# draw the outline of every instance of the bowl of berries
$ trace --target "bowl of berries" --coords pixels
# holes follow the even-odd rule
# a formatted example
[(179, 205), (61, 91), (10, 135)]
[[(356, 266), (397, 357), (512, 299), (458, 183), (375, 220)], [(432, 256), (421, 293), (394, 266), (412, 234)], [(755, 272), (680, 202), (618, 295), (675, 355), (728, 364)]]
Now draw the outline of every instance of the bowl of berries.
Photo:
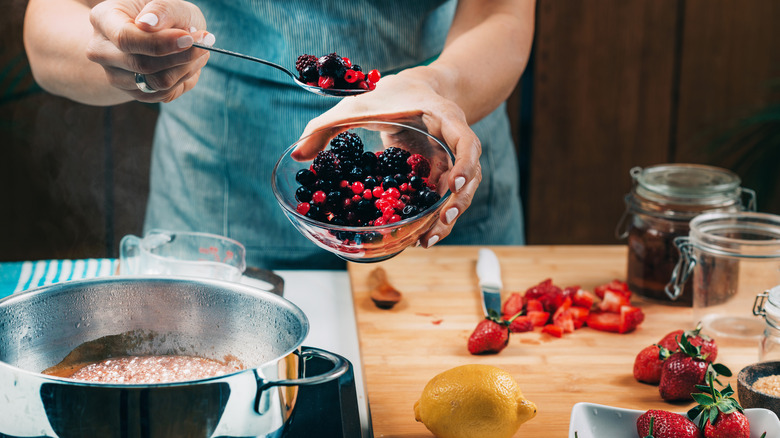
[[(295, 227), (312, 242), (346, 260), (357, 262), (377, 262), (393, 257), (417, 242), (420, 236), (432, 227), (450, 194), (447, 182), (454, 160), (453, 152), (440, 140), (429, 134), (422, 124), (379, 121), (364, 121), (339, 125), (315, 132), (289, 147), (278, 161), (273, 171), (272, 189), (284, 213)], [(308, 147), (319, 151), (313, 159), (304, 162), (293, 159), (292, 154), (304, 141)]]

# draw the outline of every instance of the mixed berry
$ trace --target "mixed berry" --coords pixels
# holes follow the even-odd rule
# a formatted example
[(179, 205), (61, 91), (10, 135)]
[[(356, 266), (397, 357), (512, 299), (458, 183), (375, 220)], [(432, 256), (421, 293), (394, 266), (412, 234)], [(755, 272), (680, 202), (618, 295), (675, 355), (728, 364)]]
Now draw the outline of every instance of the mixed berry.
[[(437, 203), (440, 197), (433, 182), (429, 181), (431, 166), (426, 158), (397, 147), (390, 147), (380, 152), (365, 151), (362, 139), (354, 133), (348, 131), (338, 134), (330, 143), (328, 149), (319, 152), (309, 168), (298, 170), (295, 181), (300, 185), (296, 190), (297, 212), (311, 219), (337, 226), (354, 227), (368, 227), (392, 224), (417, 215)], [(332, 232), (338, 239), (350, 243), (375, 243), (381, 241), (383, 235), (377, 232), (359, 233), (347, 231)]]
[(296, 62), (296, 68), (300, 81), (309, 85), (329, 89), (362, 89), (370, 91), (374, 89), (381, 76), (377, 69), (364, 73), (360, 65), (352, 64), (348, 57), (340, 57), (335, 52), (321, 57), (305, 54), (299, 56)]

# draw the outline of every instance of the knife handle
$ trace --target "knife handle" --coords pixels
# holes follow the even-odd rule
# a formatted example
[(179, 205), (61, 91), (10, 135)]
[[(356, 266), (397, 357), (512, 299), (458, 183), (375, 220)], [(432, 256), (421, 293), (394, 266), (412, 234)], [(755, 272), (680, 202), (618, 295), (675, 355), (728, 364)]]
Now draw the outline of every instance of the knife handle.
[(481, 248), (479, 251), (478, 259), (476, 267), (480, 286), (491, 286), (502, 290), (502, 283), (500, 273), (500, 266), (496, 255), (492, 250), (485, 248)]

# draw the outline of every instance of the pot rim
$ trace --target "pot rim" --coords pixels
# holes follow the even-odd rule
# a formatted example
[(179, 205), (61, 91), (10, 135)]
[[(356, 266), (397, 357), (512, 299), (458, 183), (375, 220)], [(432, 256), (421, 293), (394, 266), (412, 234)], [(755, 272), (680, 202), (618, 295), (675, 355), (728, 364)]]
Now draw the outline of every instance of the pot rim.
[(16, 293), (0, 299), (0, 308), (39, 295), (65, 288), (69, 289), (83, 285), (87, 286), (97, 283), (139, 282), (144, 281), (203, 283), (251, 295), (259, 295), (286, 308), (299, 317), (302, 325), (301, 336), (297, 343), (282, 354), (261, 364), (226, 374), (198, 379), (159, 383), (97, 383), (49, 375), (21, 368), (0, 360), (0, 368), (8, 368), (15, 372), (33, 376), (46, 381), (87, 387), (135, 389), (186, 386), (212, 383), (215, 381), (250, 372), (256, 375), (252, 378), (257, 378), (256, 371), (274, 363), (301, 349), (303, 343), (308, 334), (310, 327), (308, 318), (300, 308), (288, 300), (276, 294), (249, 285), (217, 279), (160, 275), (141, 275), (137, 276), (123, 276), (101, 277), (66, 281), (42, 286)]

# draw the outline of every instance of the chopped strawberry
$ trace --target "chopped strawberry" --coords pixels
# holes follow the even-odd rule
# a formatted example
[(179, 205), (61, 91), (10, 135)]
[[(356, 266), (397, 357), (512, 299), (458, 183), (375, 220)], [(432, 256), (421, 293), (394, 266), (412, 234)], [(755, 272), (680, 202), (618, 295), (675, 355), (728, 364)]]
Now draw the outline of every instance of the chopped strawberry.
[(553, 284), (551, 279), (548, 278), (540, 283), (528, 289), (523, 296), (526, 302), (531, 299), (536, 299), (540, 301), (544, 307), (544, 311), (552, 313), (560, 306), (564, 299), (564, 295), (561, 288)]
[(562, 328), (565, 333), (571, 333), (576, 329), (573, 318), (571, 313), (568, 310), (558, 315), (554, 320), (553, 318), (553, 324)]
[(578, 287), (576, 291), (572, 295), (572, 302), (573, 306), (589, 309), (592, 307), (596, 300), (596, 296), (592, 293)]
[(509, 331), (513, 333), (517, 333), (524, 332), (533, 331), (534, 327), (533, 321), (527, 316), (518, 316), (510, 323), (509, 327)]
[(539, 300), (533, 299), (529, 299), (526, 304), (526, 311), (529, 312), (534, 311), (538, 311), (543, 312), (544, 308), (542, 304)]
[(517, 314), (523, 312), (523, 296), (519, 293), (513, 293), (504, 301), (502, 308), (502, 314), (503, 318), (508, 320)]
[(626, 305), (630, 305), (630, 297), (621, 293), (610, 290), (605, 290), (602, 300), (599, 305), (599, 310), (607, 312), (619, 313), (622, 306)]
[(587, 326), (596, 330), (619, 333), (620, 327), (620, 314), (616, 313), (597, 310), (590, 312), (586, 321)]
[(551, 315), (547, 312), (541, 311), (529, 311), (527, 314), (528, 318), (532, 321), (534, 326), (539, 326), (537, 327), (544, 326), (548, 321)]
[(610, 290), (616, 292), (621, 293), (630, 297), (631, 293), (628, 287), (627, 283), (617, 279), (615, 279), (610, 282), (596, 287), (594, 291), (598, 297), (603, 299), (605, 290)]
[(568, 297), (564, 299), (564, 301), (557, 308), (553, 314), (553, 322), (557, 319), (562, 315), (568, 311), (572, 304), (572, 299)]
[(620, 318), (619, 333), (627, 333), (632, 331), (638, 327), (644, 320), (645, 316), (641, 309), (629, 305), (621, 306), (620, 313)]
[(582, 307), (573, 306), (567, 310), (572, 316), (575, 329), (581, 328), (585, 323), (590, 312), (590, 309)]
[(555, 337), (561, 338), (562, 337), (564, 333), (564, 329), (561, 327), (554, 324), (547, 324), (542, 328), (542, 332), (545, 333), (549, 334)]
[(630, 306), (622, 306), (619, 313), (600, 311), (591, 311), (585, 323), (590, 327), (597, 330), (610, 332), (623, 333), (627, 333), (633, 331), (644, 319), (644, 314), (641, 309), (628, 305)]

